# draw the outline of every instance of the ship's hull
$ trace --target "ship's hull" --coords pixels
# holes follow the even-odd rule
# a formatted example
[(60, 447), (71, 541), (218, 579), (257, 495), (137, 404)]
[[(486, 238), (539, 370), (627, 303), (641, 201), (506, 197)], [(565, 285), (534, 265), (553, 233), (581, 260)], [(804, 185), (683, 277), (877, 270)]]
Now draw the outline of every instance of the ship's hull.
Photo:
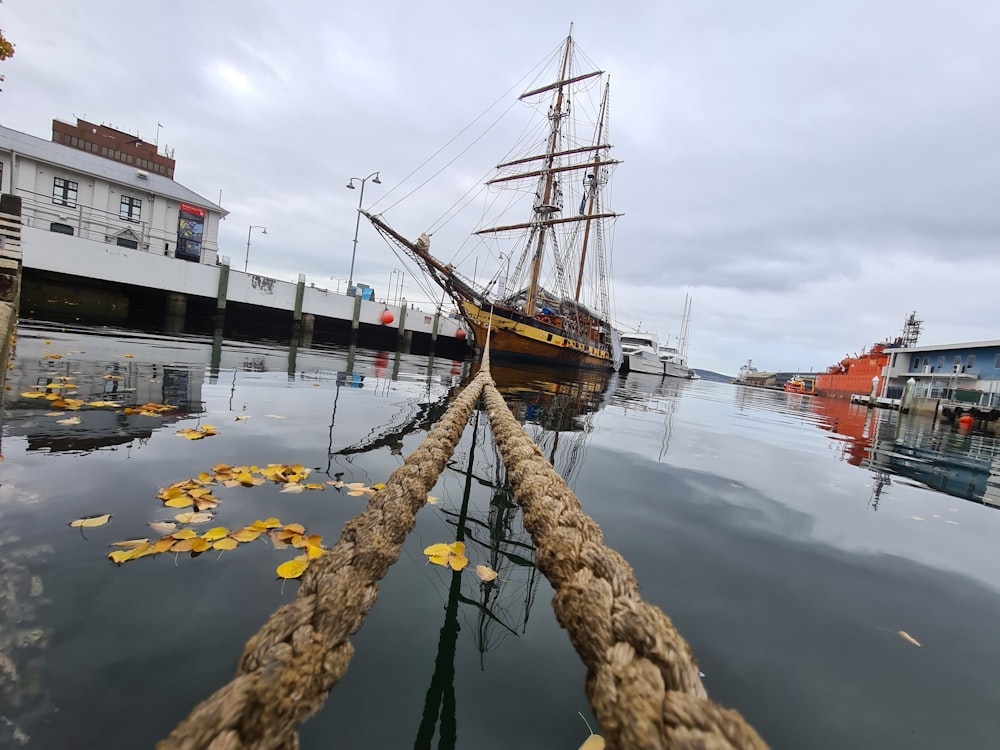
[(664, 373), (664, 365), (655, 352), (651, 350), (641, 350), (625, 355), (624, 360), (627, 363), (628, 371), (631, 372), (658, 375), (662, 376)]
[(692, 379), (693, 377), (693, 372), (687, 367), (676, 362), (668, 361), (663, 362), (664, 375), (675, 378)]
[(482, 350), (487, 339), (487, 331), (490, 331), (490, 354), (491, 358), (564, 367), (602, 369), (613, 369), (613, 360), (609, 348), (601, 343), (573, 337), (560, 327), (505, 310), (484, 309), (472, 302), (462, 301), (463, 315), (472, 328), (477, 349)]
[(880, 352), (859, 357), (846, 358), (834, 367), (837, 371), (819, 374), (816, 378), (815, 391), (818, 395), (848, 398), (854, 394), (869, 395), (873, 387), (873, 378), (881, 378), (889, 356)]

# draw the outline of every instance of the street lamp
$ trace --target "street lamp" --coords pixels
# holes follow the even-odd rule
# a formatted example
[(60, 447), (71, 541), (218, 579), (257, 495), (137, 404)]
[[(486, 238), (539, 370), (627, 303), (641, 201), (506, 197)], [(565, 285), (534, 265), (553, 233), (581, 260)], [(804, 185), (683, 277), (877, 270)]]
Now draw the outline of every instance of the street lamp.
[(376, 171), (364, 178), (352, 177), (347, 184), (346, 187), (350, 189), (355, 189), (355, 181), (359, 181), (361, 186), (359, 196), (358, 211), (354, 236), (351, 263), (348, 284), (347, 295), (354, 295), (353, 278), (353, 273), (358, 239), (358, 235), (365, 183), (371, 178), (374, 184), (381, 184), (379, 177), (380, 172)]
[(246, 273), (248, 266), (249, 255), (251, 240), (251, 235), (252, 229), (257, 228), (262, 229), (262, 234), (267, 235), (267, 230), (266, 226), (258, 225), (251, 225), (248, 229), (248, 236), (246, 246), (246, 250), (245, 265), (244, 270)]

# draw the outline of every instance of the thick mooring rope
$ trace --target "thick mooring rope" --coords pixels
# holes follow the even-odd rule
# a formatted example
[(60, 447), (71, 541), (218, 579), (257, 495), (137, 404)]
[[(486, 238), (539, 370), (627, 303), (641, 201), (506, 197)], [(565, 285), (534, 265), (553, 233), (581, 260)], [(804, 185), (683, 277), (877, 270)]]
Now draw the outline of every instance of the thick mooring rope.
[(327, 695), (346, 670), (353, 650), (348, 638), (357, 631), (377, 598), (377, 583), (399, 557), (402, 542), (415, 525), (415, 516), (455, 449), (480, 395), (484, 397), (491, 426), (536, 549), (536, 564), (555, 589), (554, 612), (589, 671), (585, 691), (611, 750), (679, 749), (722, 750), (767, 748), (763, 741), (739, 714), (709, 700), (689, 645), (662, 611), (642, 600), (630, 565), (605, 544), (600, 529), (511, 413), (490, 376), (488, 355), (481, 369), (423, 441), (371, 499), (367, 510), (347, 522), (337, 544), (309, 565), (294, 601), (279, 608), (246, 644), (235, 678), (201, 703), (157, 746), (159, 750), (292, 750), (298, 747), (297, 726), (321, 707)]
[(764, 742), (739, 713), (719, 706), (707, 697), (692, 650), (664, 612), (642, 600), (632, 568), (624, 558), (604, 543), (602, 532), (594, 520), (583, 512), (580, 502), (516, 420), (491, 380), (483, 391), (488, 417), (518, 504), (522, 507), (525, 525), (536, 547), (536, 564), (556, 591), (553, 603), (556, 615), (588, 670), (586, 692), (608, 748), (626, 750), (673, 748), (708, 749), (767, 748)]
[(347, 638), (358, 630), (377, 597), (377, 583), (399, 557), (402, 542), (415, 525), (415, 516), (454, 451), (489, 375), (484, 369), (463, 390), (417, 449), (391, 474), (384, 487), (372, 497), (366, 510), (346, 523), (337, 544), (311, 563), (304, 576), (295, 600), (275, 611), (261, 629), (246, 643), (235, 678), (202, 702), (157, 746), (159, 750), (291, 750), (298, 747), (297, 726), (321, 707), (329, 691), (345, 672), (354, 649)]

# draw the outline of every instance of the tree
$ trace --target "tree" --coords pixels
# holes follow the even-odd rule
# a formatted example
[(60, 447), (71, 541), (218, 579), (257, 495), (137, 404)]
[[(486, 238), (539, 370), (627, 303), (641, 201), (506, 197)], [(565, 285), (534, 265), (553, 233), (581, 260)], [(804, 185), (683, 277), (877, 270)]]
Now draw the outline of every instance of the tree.
[[(14, 56), (14, 44), (7, 40), (3, 33), (2, 29), (0, 29), (0, 62)], [(0, 73), (0, 82), (4, 81), (4, 76)]]

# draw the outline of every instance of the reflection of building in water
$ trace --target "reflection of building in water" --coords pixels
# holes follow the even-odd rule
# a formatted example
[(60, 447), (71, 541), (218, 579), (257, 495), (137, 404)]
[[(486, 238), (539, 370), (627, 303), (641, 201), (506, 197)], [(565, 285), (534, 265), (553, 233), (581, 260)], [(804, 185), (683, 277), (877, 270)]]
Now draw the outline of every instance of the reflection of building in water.
[[(26, 437), (28, 450), (67, 451), (87, 451), (149, 439), (155, 429), (202, 410), (201, 393), (203, 374), (199, 368), (193, 378), (187, 366), (141, 363), (133, 361), (87, 360), (71, 353), (56, 359), (44, 356), (31, 356), (24, 346), (18, 353), (7, 381), (11, 389), (6, 401), (9, 418), (6, 434)], [(25, 392), (44, 393), (49, 397), (59, 395), (84, 401), (77, 409), (53, 409), (54, 398), (20, 396)], [(172, 407), (155, 417), (125, 413), (122, 407), (133, 407), (151, 402)], [(61, 419), (79, 419), (74, 423), (61, 423)], [(103, 406), (88, 406), (88, 402), (101, 402)], [(62, 415), (52, 413), (65, 410)]]
[(876, 510), (884, 489), (891, 484), (891, 475), (905, 476), (946, 494), (1000, 508), (1000, 441), (994, 436), (963, 431), (935, 421), (931, 418), (877, 409), (870, 410), (841, 399), (813, 399), (813, 410), (824, 419), (822, 426), (844, 438), (844, 457), (850, 464), (873, 470), (873, 488), (870, 504)]

